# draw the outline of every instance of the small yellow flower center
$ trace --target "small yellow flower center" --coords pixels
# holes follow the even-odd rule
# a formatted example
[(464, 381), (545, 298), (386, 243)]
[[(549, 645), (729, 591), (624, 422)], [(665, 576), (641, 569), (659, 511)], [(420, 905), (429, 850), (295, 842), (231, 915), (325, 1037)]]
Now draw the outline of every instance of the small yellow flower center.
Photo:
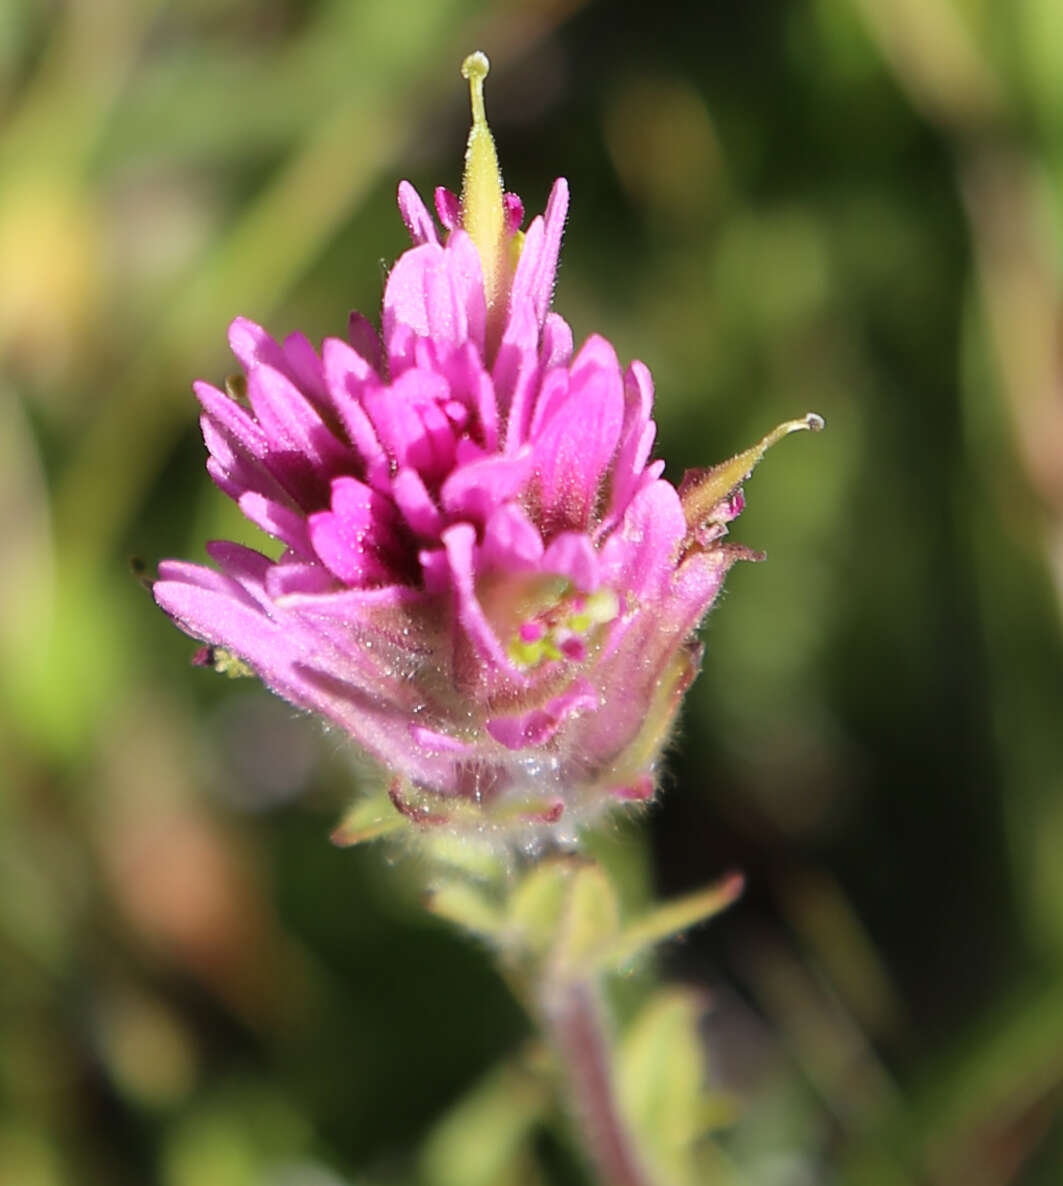
[(534, 668), (544, 661), (565, 659), (580, 663), (587, 655), (587, 636), (596, 627), (607, 624), (620, 615), (619, 597), (612, 589), (602, 588), (588, 595), (566, 594), (544, 610), (524, 620), (510, 641), (507, 652), (512, 662), (522, 669)]

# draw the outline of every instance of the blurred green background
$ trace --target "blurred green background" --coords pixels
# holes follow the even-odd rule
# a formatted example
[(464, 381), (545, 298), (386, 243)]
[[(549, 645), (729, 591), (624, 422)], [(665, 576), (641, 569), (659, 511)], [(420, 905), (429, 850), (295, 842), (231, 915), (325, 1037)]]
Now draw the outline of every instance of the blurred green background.
[(129, 558), (200, 557), (206, 537), (248, 535), (205, 474), (190, 380), (230, 373), (224, 329), (236, 313), (316, 339), (343, 332), (349, 308), (378, 309), (385, 268), (407, 242), (393, 202), (397, 179), (457, 186), (468, 111), (457, 63), (476, 46), (494, 59), (487, 100), (508, 183), (535, 213), (559, 173), (574, 192), (555, 304), (581, 337), (598, 329), (655, 371), (660, 445), (672, 476), (737, 452), (779, 420), (815, 408), (829, 432), (785, 443), (757, 471), (734, 537), (770, 553), (769, 563), (738, 568), (706, 625), (707, 659), (673, 748), (663, 801), (641, 822), (602, 839), (635, 895), (679, 893), (741, 866), (750, 889), (730, 914), (663, 953), (660, 975), (698, 988), (724, 1180), (756, 1186), (1054, 1186), (1063, 1181), (1063, 238), (1063, 7), (1058, 0), (722, 0), (714, 4), (349, 0), (0, 0), (0, 830), (0, 1182), (5, 1186), (537, 1186), (585, 1181), (553, 1103), (501, 1065), (527, 1038), (527, 1024), (480, 949), (421, 911), (413, 865), (385, 847), (334, 850), (327, 834), (358, 780), (346, 744), (252, 686), (190, 667), (193, 646), (158, 612), (130, 571)]

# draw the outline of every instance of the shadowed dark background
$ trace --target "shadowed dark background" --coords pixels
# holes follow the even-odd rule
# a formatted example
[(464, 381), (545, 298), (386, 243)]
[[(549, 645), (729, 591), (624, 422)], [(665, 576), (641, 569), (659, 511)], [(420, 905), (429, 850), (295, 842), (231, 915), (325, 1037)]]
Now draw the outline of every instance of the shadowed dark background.
[(729, 914), (662, 953), (660, 975), (704, 992), (704, 1033), (727, 1181), (755, 1186), (1051, 1186), (1063, 1179), (1063, 358), (1060, 341), (1063, 191), (1063, 9), (1053, 0), (809, 0), (673, 4), (342, 0), (5, 0), (0, 12), (0, 517), (6, 564), (0, 599), (0, 1182), (14, 1186), (343, 1186), (528, 1186), (583, 1182), (563, 1127), (549, 1110), (501, 1177), (474, 1180), (442, 1137), (459, 1101), (526, 1037), (527, 1024), (481, 950), (420, 909), (415, 859), (383, 846), (340, 852), (326, 838), (359, 778), (345, 742), (252, 686), (191, 667), (192, 645), (158, 612), (129, 569), (129, 558), (201, 557), (205, 538), (254, 538), (206, 477), (190, 380), (230, 373), (224, 329), (236, 313), (317, 339), (344, 331), (348, 309), (378, 310), (386, 266), (407, 244), (393, 200), (397, 180), (458, 186), (468, 110), (457, 63), (476, 46), (493, 58), (486, 96), (507, 183), (537, 213), (558, 174), (573, 194), (555, 303), (580, 338), (599, 330), (655, 373), (659, 443), (670, 477), (736, 453), (781, 420), (816, 409), (829, 431), (780, 444), (753, 477), (733, 536), (770, 556), (735, 569), (705, 626), (706, 660), (673, 744), (659, 804), (601, 839), (638, 894), (676, 894), (741, 867), (749, 889)]

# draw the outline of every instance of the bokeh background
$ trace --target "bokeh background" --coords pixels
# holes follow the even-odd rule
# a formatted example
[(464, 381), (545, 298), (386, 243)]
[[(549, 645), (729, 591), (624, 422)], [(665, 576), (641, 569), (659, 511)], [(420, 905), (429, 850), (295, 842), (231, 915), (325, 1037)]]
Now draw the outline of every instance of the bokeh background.
[[(717, 1114), (708, 1118), (730, 1182), (759, 1186), (1057, 1186), (1063, 1179), (1063, 254), (1063, 6), (1054, 0), (721, 0), (714, 4), (339, 0), (0, 0), (0, 1181), (5, 1186), (542, 1186), (586, 1181), (553, 1101), (505, 1067), (529, 1028), (481, 950), (420, 909), (416, 864), (381, 846), (341, 852), (327, 838), (359, 777), (345, 743), (248, 684), (190, 667), (193, 646), (152, 605), (129, 561), (201, 556), (206, 537), (249, 535), (205, 475), (190, 380), (229, 374), (224, 328), (236, 313), (314, 338), (343, 332), (349, 308), (378, 309), (385, 268), (406, 242), (393, 202), (397, 179), (457, 186), (468, 114), (457, 63), (476, 46), (494, 59), (487, 99), (509, 186), (536, 212), (559, 173), (574, 192), (556, 301), (580, 337), (598, 329), (655, 371), (662, 454), (672, 474), (731, 455), (782, 419), (816, 408), (829, 431), (782, 444), (755, 474), (735, 536), (771, 557), (736, 570), (705, 628), (707, 659), (670, 758), (664, 798), (644, 819), (601, 838), (635, 898), (693, 889), (737, 865), (750, 886), (730, 914), (663, 952), (656, 975), (696, 990)], [(619, 988), (620, 1017), (649, 982), (645, 972)]]

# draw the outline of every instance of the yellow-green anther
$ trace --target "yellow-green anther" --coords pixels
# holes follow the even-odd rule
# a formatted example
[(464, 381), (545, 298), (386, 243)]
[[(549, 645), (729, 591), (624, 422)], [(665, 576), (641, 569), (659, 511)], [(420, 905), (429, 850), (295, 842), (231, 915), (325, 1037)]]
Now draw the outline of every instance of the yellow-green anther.
[(612, 589), (602, 588), (587, 596), (582, 602), (580, 610), (566, 618), (566, 625), (575, 633), (582, 634), (590, 630), (592, 626), (606, 624), (614, 620), (620, 613), (619, 597)]
[(503, 185), (495, 145), (486, 119), (483, 91), (484, 80), (489, 72), (489, 61), (484, 53), (477, 51), (466, 58), (461, 67), (462, 76), (469, 81), (472, 113), (472, 126), (468, 138), (461, 198), (461, 224), (475, 245), (481, 260), (488, 317), (492, 321), (492, 310), (501, 300), (506, 268), (505, 217), (503, 203)]
[(510, 642), (508, 649), (508, 656), (513, 663), (520, 668), (525, 669), (537, 666), (542, 660), (544, 656), (544, 650), (542, 641), (528, 643), (518, 638)]
[(620, 609), (619, 598), (615, 591), (609, 588), (602, 588), (588, 595), (585, 602), (584, 611), (592, 623), (605, 624), (612, 621), (619, 615)]
[(552, 636), (548, 635), (540, 643), (543, 656), (548, 659), (557, 661), (563, 659), (563, 654)]

